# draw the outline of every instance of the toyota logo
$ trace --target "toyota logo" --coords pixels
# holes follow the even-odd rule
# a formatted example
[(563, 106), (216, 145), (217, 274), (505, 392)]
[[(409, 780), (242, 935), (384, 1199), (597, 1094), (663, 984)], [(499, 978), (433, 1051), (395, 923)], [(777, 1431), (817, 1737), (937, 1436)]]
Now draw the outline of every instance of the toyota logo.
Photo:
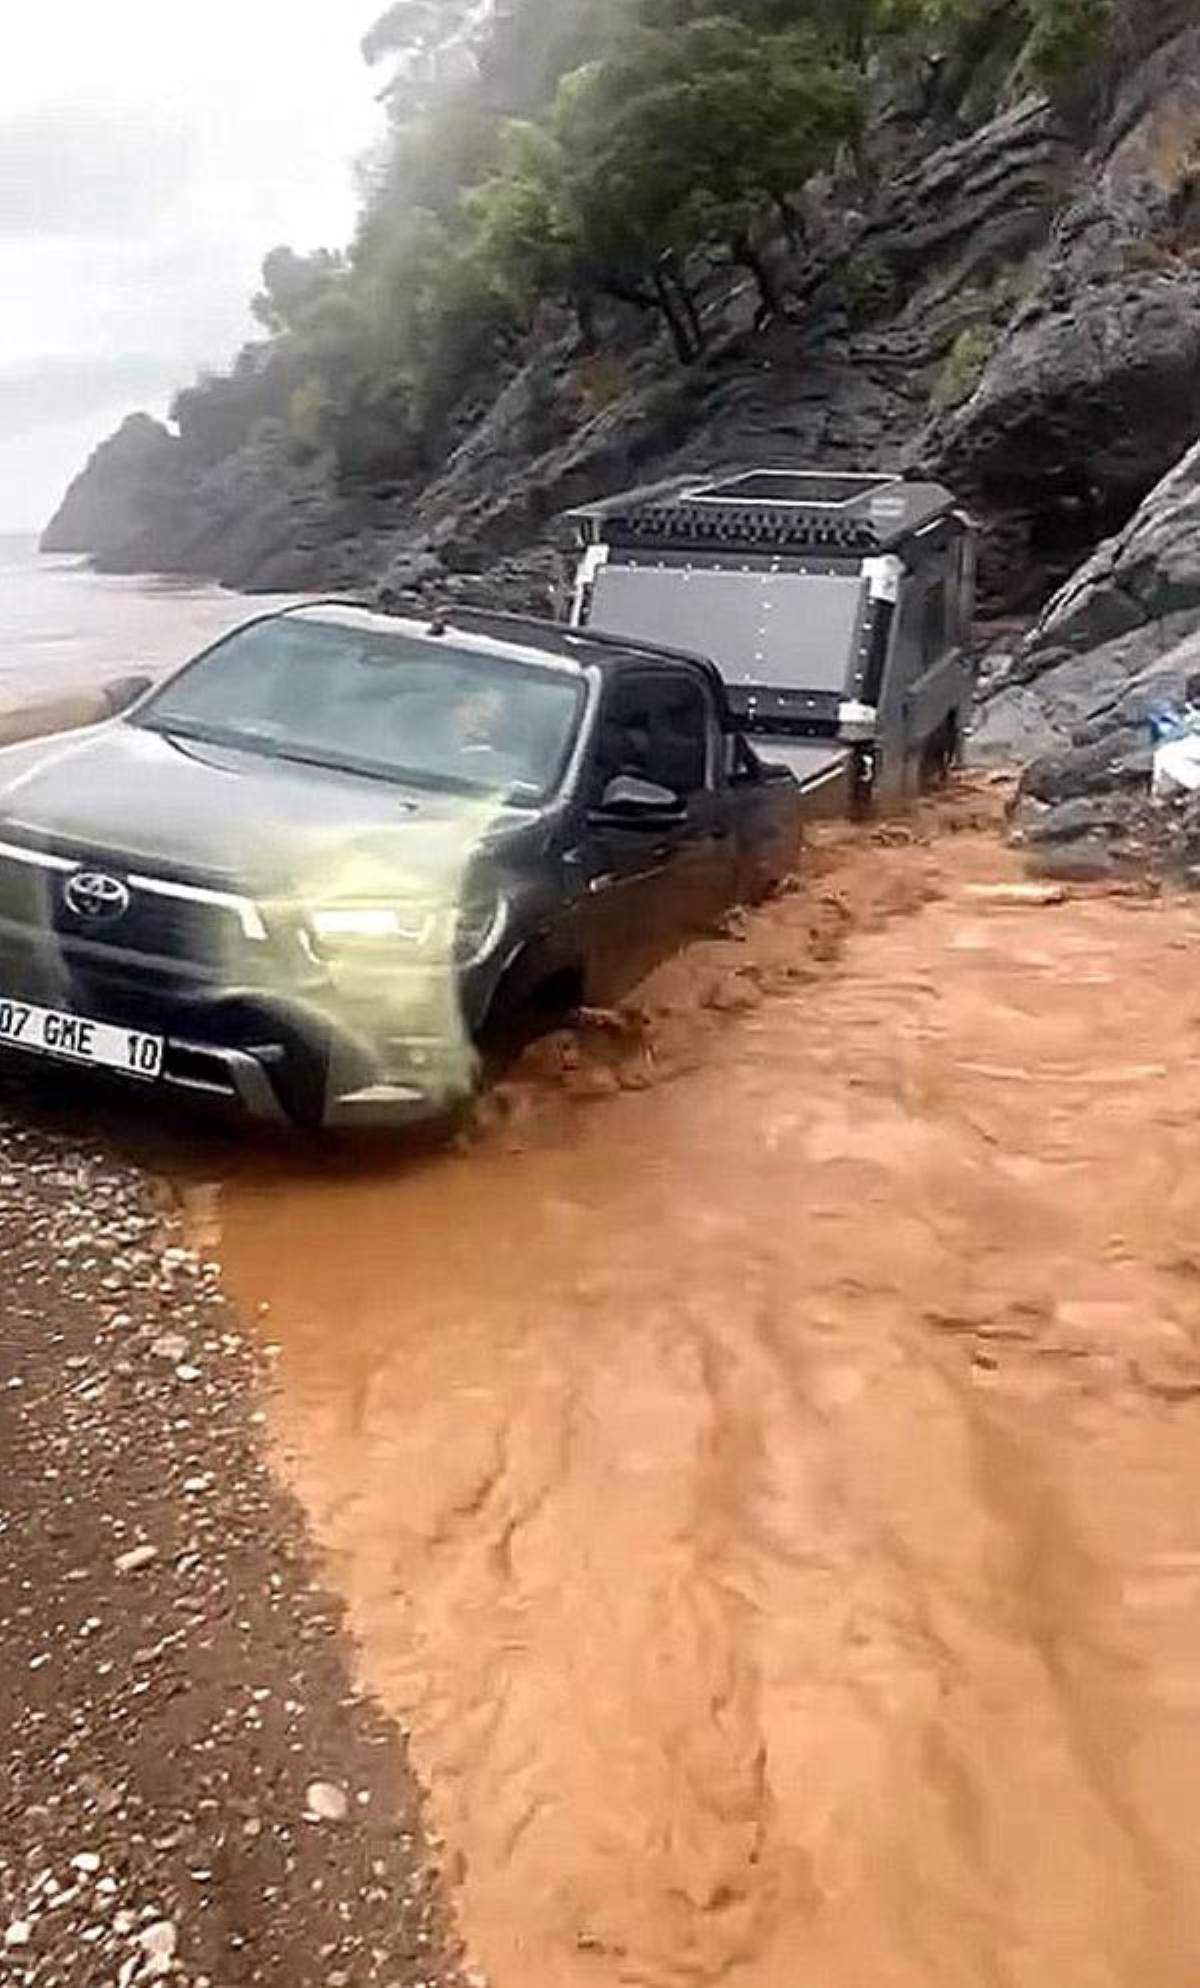
[(64, 888), (64, 901), (68, 910), (79, 919), (93, 925), (112, 923), (123, 917), (130, 907), (131, 895), (127, 886), (117, 878), (106, 873), (79, 871), (70, 876)]

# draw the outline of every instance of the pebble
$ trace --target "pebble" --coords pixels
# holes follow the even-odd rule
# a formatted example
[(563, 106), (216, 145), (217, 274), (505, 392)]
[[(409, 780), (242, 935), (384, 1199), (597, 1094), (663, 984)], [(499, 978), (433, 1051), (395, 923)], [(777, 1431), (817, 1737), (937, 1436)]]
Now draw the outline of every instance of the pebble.
[(135, 1572), (149, 1564), (157, 1558), (159, 1549), (148, 1543), (132, 1548), (118, 1556), (114, 1563), (115, 1571), (120, 1574)]
[(15, 1920), (10, 1923), (5, 1932), (4, 1941), (5, 1946), (9, 1948), (23, 1947), (29, 1944), (32, 1938), (32, 1926), (30, 1922), (21, 1920)]
[(349, 1809), (348, 1797), (343, 1789), (334, 1784), (315, 1780), (307, 1786), (305, 1798), (306, 1819), (325, 1822), (340, 1822), (345, 1820)]
[(157, 1357), (173, 1363), (182, 1361), (188, 1350), (188, 1340), (180, 1333), (167, 1333), (161, 1335), (152, 1341), (150, 1348), (151, 1353)]
[(71, 1868), (85, 1874), (94, 1874), (101, 1869), (101, 1857), (94, 1852), (81, 1852), (71, 1859)]
[(163, 1976), (171, 1970), (178, 1944), (178, 1931), (173, 1921), (164, 1920), (153, 1923), (144, 1928), (138, 1938), (145, 1957), (145, 1977), (151, 1979)]

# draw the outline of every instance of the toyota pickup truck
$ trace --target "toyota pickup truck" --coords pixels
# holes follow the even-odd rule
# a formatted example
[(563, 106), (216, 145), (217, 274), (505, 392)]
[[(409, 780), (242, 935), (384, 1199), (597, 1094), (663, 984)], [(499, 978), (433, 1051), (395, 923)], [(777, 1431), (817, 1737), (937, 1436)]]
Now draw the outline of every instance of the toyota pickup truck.
[(801, 788), (787, 766), (764, 764), (738, 723), (715, 665), (632, 637), (464, 611), (422, 623), (330, 602), (261, 616), (224, 638), (156, 689), (129, 680), (114, 693), (127, 707), (89, 729), (0, 751), (0, 1048), (15, 1059), (67, 1061), (175, 1095), (220, 1101), (256, 1118), (323, 1127), (408, 1124), (443, 1117), (472, 1091), (487, 1031), (504, 1014), (613, 1000), (664, 954), (781, 882), (796, 860)]

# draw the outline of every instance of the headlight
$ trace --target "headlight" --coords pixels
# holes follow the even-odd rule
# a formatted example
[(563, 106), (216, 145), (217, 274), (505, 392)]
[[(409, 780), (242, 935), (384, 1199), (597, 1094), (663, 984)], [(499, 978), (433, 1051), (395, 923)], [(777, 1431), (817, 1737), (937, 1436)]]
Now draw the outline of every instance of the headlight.
[(422, 906), (392, 906), (373, 903), (322, 906), (313, 909), (307, 914), (313, 940), (327, 952), (335, 952), (340, 948), (380, 944), (423, 949), (433, 947), (451, 954), (459, 966), (472, 965), (485, 957), (499, 941), (507, 921), (507, 904), (503, 896), (492, 894), (441, 910)]
[(315, 938), (326, 942), (383, 940), (423, 946), (434, 936), (438, 921), (436, 913), (420, 909), (365, 904), (323, 907), (311, 910), (310, 921)]

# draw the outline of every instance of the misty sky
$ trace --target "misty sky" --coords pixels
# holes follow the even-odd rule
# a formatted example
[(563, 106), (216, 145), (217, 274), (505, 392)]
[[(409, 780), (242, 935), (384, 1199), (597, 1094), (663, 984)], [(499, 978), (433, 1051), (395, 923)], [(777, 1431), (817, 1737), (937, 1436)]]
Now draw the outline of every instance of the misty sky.
[(22, 0), (6, 9), (4, 60), (0, 68), (0, 531), (38, 528), (89, 450), (134, 406), (164, 413), (171, 391), (204, 365), (225, 362), (250, 328), (247, 311), (263, 252), (282, 240), (303, 248), (345, 242), (355, 214), (353, 161), (379, 134), (383, 119), (357, 45), (363, 30), (383, 9), (382, 0), (206, 0), (202, 7), (164, 0)]

